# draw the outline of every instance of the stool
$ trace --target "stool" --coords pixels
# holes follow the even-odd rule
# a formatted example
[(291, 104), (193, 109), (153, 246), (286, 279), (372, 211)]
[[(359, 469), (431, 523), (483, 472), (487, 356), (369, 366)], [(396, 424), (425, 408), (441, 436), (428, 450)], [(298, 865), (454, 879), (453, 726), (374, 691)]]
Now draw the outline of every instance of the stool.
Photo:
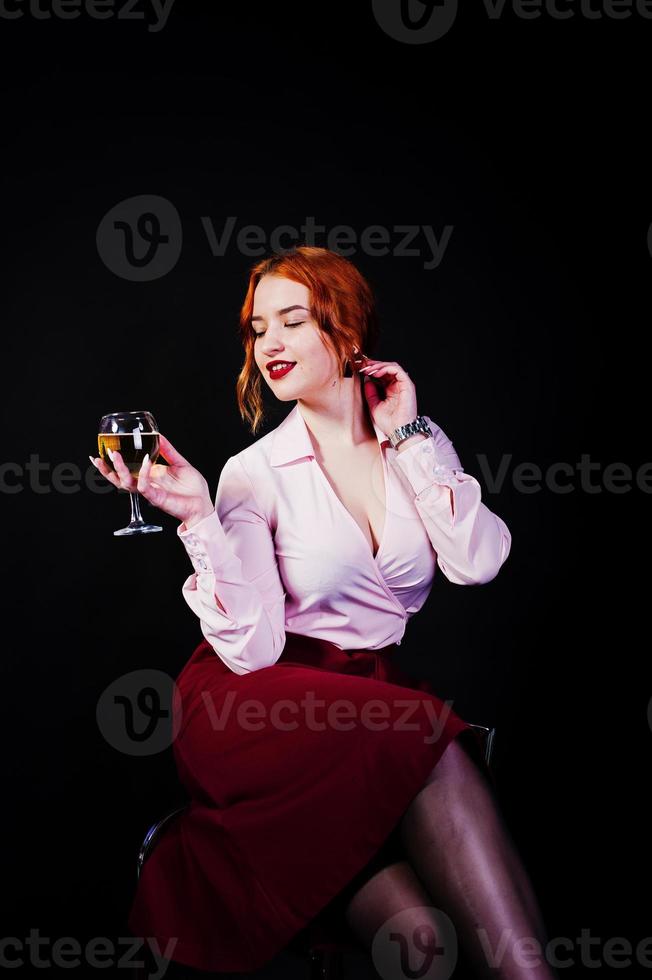
[[(352, 937), (351, 941), (324, 935), (318, 916), (290, 941), (287, 948), (306, 957), (310, 968), (310, 980), (343, 980), (343, 954), (361, 950), (361, 945)], [(178, 815), (185, 811), (189, 806), (189, 801), (170, 810), (149, 828), (138, 853), (136, 877), (138, 882), (145, 861), (160, 838), (166, 826)], [(471, 729), (475, 730), (484, 742), (484, 756), (487, 766), (491, 765), (496, 729), (469, 723)], [(144, 980), (150, 975), (149, 965), (132, 967), (134, 980)], [(144, 953), (146, 959), (152, 956), (145, 946)], [(153, 962), (149, 964), (154, 968)]]

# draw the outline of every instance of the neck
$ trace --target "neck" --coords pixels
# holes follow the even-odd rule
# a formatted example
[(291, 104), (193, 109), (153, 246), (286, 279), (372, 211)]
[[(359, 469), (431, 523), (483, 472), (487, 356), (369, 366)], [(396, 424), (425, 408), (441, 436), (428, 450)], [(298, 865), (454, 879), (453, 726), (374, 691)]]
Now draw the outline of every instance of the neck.
[(338, 383), (314, 398), (298, 399), (297, 404), (313, 441), (319, 449), (337, 448), (342, 449), (351, 449), (376, 437), (374, 426), (362, 388), (362, 378), (356, 377), (338, 379)]

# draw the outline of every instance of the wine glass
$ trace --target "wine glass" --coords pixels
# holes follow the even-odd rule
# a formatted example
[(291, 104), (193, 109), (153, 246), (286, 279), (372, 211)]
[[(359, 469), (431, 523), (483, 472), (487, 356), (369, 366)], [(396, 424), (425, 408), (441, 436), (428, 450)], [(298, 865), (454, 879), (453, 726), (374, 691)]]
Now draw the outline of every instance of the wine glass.
[[(98, 435), (98, 447), (100, 456), (115, 473), (115, 468), (107, 450), (120, 452), (121, 456), (131, 475), (137, 478), (144, 457), (147, 452), (152, 462), (156, 462), (159, 452), (159, 432), (158, 427), (151, 413), (147, 411), (128, 411), (111, 413), (103, 416), (100, 421)], [(139, 495), (137, 491), (129, 491), (131, 506), (131, 520), (128, 526), (113, 532), (117, 536), (163, 531), (161, 526), (146, 523), (141, 516), (139, 502)]]

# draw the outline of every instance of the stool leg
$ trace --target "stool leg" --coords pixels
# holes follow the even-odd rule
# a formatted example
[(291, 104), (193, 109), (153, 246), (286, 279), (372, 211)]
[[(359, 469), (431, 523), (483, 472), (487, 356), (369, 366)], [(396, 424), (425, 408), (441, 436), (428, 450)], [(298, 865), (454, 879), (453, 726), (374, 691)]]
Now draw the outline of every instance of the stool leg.
[(344, 975), (343, 966), (343, 954), (341, 950), (331, 950), (315, 949), (310, 951), (310, 980), (343, 980)]

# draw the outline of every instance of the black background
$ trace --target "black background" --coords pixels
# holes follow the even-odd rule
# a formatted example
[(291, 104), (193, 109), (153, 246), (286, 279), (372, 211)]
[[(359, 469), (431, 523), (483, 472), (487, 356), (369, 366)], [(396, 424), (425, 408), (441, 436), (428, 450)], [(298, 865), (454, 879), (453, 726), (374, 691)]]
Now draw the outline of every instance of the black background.
[[(408, 628), (403, 652), (469, 720), (497, 727), (495, 766), (505, 813), (534, 880), (551, 936), (598, 937), (624, 936), (633, 944), (650, 933), (645, 901), (651, 868), (644, 828), (650, 756), (648, 644), (635, 598), (644, 588), (649, 496), (633, 483), (629, 492), (587, 492), (576, 473), (570, 493), (521, 491), (514, 479), (516, 465), (597, 462), (592, 484), (601, 487), (608, 463), (623, 462), (635, 470), (649, 460), (645, 397), (652, 208), (647, 151), (650, 19), (520, 18), (509, 8), (492, 20), (482, 4), (464, 4), (451, 31), (432, 44), (400, 44), (381, 29), (369, 3), (212, 5), (177, 0), (162, 31), (150, 31), (146, 20), (0, 18), (2, 100), (3, 458), (23, 469), (34, 453), (45, 466), (38, 485), (14, 469), (3, 484), (4, 572), (4, 935), (123, 936), (142, 835), (178, 793), (171, 751), (139, 758), (115, 751), (95, 721), (98, 699), (113, 680), (143, 666), (177, 674), (201, 638), (199, 624), (182, 599), (180, 586), (193, 569), (175, 533), (178, 522), (144, 504), (145, 513), (164, 525), (164, 533), (130, 540), (111, 535), (129, 517), (126, 494), (93, 492), (83, 483), (100, 415), (118, 408), (150, 408), (166, 436), (204, 473), (214, 494), (223, 461), (253, 440), (237, 412), (234, 382), (242, 361), (236, 321), (253, 258), (231, 243), (222, 257), (212, 255), (200, 217), (272, 229), (288, 223), (387, 227), (394, 248), (399, 225), (454, 226), (441, 265), (427, 270), (423, 235), (418, 256), (350, 254), (377, 293), (383, 332), (378, 358), (399, 361), (416, 383), (419, 407), (451, 437), (466, 470), (480, 479), (485, 503), (505, 520), (513, 535), (512, 553), (496, 580), (481, 588), (454, 586), (439, 571), (428, 603)], [(110, 271), (97, 250), (96, 232), (103, 215), (125, 198), (152, 194), (172, 201), (182, 219), (183, 247), (175, 268), (153, 281), (129, 281)], [(51, 470), (64, 461), (83, 474), (73, 493), (54, 490)], [(492, 493), (480, 461), (493, 472), (509, 456), (505, 483)], [(267, 396), (269, 432), (291, 408)]]

